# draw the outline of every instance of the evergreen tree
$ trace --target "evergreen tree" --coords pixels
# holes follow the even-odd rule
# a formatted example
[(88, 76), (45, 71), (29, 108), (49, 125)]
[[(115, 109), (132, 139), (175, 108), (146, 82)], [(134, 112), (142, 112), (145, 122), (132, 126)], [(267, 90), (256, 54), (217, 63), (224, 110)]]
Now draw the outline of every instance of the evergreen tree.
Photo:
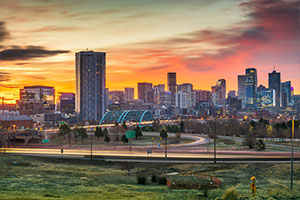
[(108, 134), (106, 136), (105, 134), (104, 140), (107, 144), (108, 143), (110, 142), (110, 138)]

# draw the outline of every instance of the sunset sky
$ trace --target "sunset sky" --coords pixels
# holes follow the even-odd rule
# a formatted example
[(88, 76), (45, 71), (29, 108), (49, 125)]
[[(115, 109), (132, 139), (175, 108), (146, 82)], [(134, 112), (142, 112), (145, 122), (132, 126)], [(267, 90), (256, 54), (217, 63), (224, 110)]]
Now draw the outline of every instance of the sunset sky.
[(291, 80), (296, 94), (300, 94), (300, 1), (266, 0), (238, 1), (234, 0), (184, 0), (49, 0), (0, 0), (0, 96), (4, 96), (8, 103), (14, 103), (19, 97), (19, 89), (24, 86), (35, 85), (55, 86), (57, 92), (75, 92), (75, 53), (86, 49), (107, 52), (107, 66), (106, 83), (109, 90), (121, 90), (125, 87), (137, 87), (137, 82), (150, 82), (157, 84), (167, 82), (167, 72), (177, 72), (177, 83), (192, 83), (195, 89), (210, 89), (218, 79), (223, 78), (227, 80), (227, 91), (231, 89), (237, 90), (237, 75), (244, 74), (247, 67), (255, 67), (258, 71), (258, 83), (268, 86), (268, 73), (272, 71), (274, 64), (281, 73), (281, 82)]

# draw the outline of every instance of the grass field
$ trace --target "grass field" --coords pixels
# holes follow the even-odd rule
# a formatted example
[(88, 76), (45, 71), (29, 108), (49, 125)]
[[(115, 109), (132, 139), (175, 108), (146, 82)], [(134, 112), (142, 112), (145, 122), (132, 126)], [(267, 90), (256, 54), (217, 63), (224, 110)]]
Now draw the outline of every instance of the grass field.
[[(0, 200), (16, 199), (20, 200), (57, 199), (66, 199), (70, 200), (81, 199), (147, 199), (155, 200), (160, 199), (215, 199), (222, 196), (225, 189), (229, 187), (235, 187), (239, 195), (240, 199), (250, 199), (250, 177), (255, 175), (257, 179), (257, 194), (256, 199), (300, 199), (300, 164), (294, 164), (294, 192), (290, 192), (290, 164), (154, 164), (110, 163), (102, 161), (72, 160), (64, 160), (56, 158), (48, 158), (26, 157), (4, 154), (0, 154)], [(169, 189), (165, 186), (150, 182), (150, 174), (161, 175), (171, 171), (179, 172), (175, 176), (208, 175), (216, 176), (222, 180), (220, 188), (208, 191), (208, 197), (203, 197), (204, 191), (199, 190)], [(148, 175), (147, 185), (138, 185), (136, 182), (136, 174), (127, 175), (130, 167), (132, 172), (139, 171), (145, 171)], [(13, 161), (18, 161), (19, 165), (15, 166)]]

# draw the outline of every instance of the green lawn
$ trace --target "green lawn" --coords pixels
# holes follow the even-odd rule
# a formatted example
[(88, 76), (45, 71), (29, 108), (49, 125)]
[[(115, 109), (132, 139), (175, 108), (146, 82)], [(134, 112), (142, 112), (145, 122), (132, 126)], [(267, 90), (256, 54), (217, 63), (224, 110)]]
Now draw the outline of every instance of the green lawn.
[[(294, 193), (290, 192), (289, 188), (290, 180), (290, 164), (147, 164), (143, 163), (139, 164), (111, 163), (101, 161), (73, 160), (64, 160), (56, 158), (48, 158), (26, 157), (4, 154), (0, 154), (0, 200), (13, 199), (25, 200), (50, 199), (66, 199), (70, 200), (81, 199), (149, 199), (154, 200), (159, 199), (214, 199), (221, 196), (225, 189), (229, 187), (236, 187), (241, 199), (248, 199), (250, 196), (250, 179), (254, 174), (257, 178), (257, 199), (267, 199), (272, 196), (275, 199), (300, 199), (300, 164), (294, 164)], [(222, 183), (220, 188), (209, 191), (207, 198), (203, 198), (203, 191), (193, 190), (181, 190), (169, 189), (156, 183), (151, 183), (150, 176), (153, 174), (159, 175), (167, 173), (170, 169), (178, 171), (179, 175), (171, 176), (171, 179), (175, 179), (180, 176), (200, 175), (205, 176), (210, 175), (219, 177)], [(147, 185), (138, 185), (136, 182), (136, 174), (128, 175), (127, 169), (132, 168), (133, 172), (138, 170), (145, 171), (148, 175)], [(13, 161), (19, 161), (19, 166), (13, 165)]]

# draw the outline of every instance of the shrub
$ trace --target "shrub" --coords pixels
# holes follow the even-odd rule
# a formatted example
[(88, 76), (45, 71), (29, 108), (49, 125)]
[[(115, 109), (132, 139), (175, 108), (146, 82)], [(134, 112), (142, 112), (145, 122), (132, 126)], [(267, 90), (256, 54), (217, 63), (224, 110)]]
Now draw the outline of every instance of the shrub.
[(238, 200), (238, 193), (237, 193), (235, 188), (231, 187), (232, 188), (227, 188), (223, 194), (222, 197), (223, 200)]
[(247, 136), (243, 142), (243, 146), (244, 145), (249, 147), (249, 149), (253, 149), (255, 147), (256, 141), (255, 137), (254, 137), (250, 135), (248, 136)]
[(257, 144), (256, 144), (258, 148), (258, 150), (263, 151), (261, 150), (265, 150), (265, 142), (264, 144), (263, 140), (259, 139), (257, 142)]
[(138, 175), (137, 179), (137, 183), (140, 184), (145, 184), (146, 182), (146, 177), (142, 175)]
[(158, 184), (159, 183), (161, 185), (166, 185), (167, 181), (167, 178), (163, 177), (159, 178)]
[(158, 176), (154, 175), (152, 175), (151, 180), (153, 182), (158, 182), (159, 178)]

